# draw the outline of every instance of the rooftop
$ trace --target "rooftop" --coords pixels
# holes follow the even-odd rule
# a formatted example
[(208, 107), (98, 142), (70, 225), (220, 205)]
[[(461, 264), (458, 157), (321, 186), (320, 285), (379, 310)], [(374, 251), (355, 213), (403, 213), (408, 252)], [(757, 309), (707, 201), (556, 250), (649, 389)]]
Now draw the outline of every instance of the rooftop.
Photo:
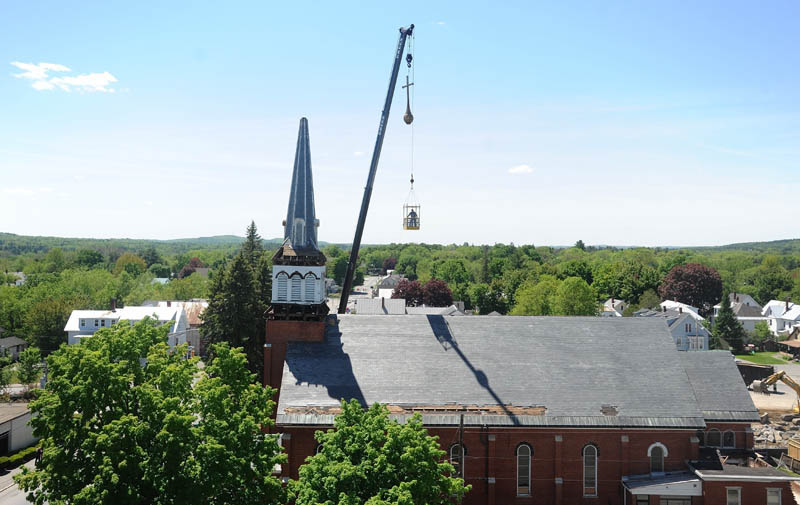
[(10, 403), (0, 403), (0, 423), (5, 423), (30, 412), (28, 407), (28, 403), (19, 403), (14, 402)]
[[(576, 317), (489, 317), (449, 318), (439, 315), (367, 316), (339, 315), (338, 326), (327, 326), (325, 343), (289, 343), (277, 414), (279, 424), (331, 424), (340, 399), (357, 399), (363, 404), (382, 403), (403, 411), (392, 414), (401, 421), (413, 411), (423, 412), (423, 421), (430, 425), (458, 424), (458, 413), (465, 412), (465, 424), (617, 427), (624, 426), (697, 428), (706, 426), (695, 395), (667, 328), (660, 319)], [(724, 387), (745, 390), (732, 358), (728, 364), (738, 381)]]
[(160, 321), (178, 320), (182, 307), (160, 307), (138, 306), (129, 306), (113, 310), (73, 310), (63, 331), (81, 331), (80, 323), (80, 319), (102, 319), (140, 321), (148, 316), (153, 317)]
[(758, 412), (748, 392), (736, 365), (734, 356), (728, 351), (718, 350), (701, 352), (680, 352), (679, 356), (693, 389), (698, 407), (702, 412), (706, 420), (723, 421), (748, 421), (757, 422), (759, 418)]

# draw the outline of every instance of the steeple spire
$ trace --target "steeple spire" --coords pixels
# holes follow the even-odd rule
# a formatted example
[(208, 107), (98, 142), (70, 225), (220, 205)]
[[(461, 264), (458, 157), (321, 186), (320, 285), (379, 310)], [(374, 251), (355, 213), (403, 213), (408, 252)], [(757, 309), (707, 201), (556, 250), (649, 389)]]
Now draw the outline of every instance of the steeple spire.
[(305, 250), (310, 249), (318, 251), (317, 240), (317, 229), (318, 223), (315, 214), (313, 183), (310, 153), (308, 122), (304, 116), (300, 122), (287, 217), (285, 223), (285, 239), (289, 240), (293, 249), (298, 250)]

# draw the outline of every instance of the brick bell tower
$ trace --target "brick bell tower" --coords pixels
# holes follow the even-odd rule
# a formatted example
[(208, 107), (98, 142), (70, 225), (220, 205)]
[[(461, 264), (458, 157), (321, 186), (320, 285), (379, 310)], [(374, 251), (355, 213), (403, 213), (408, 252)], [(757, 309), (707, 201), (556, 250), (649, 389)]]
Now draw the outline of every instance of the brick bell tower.
[(329, 311), (326, 301), (325, 272), (326, 257), (317, 246), (317, 230), (319, 223), (315, 215), (312, 169), (311, 164), (308, 123), (307, 118), (301, 118), (300, 122), (287, 216), (284, 222), (284, 241), (272, 258), (272, 303), (268, 310), (264, 354), (264, 384), (279, 388), (281, 379), (287, 343), (295, 341), (320, 342), (324, 339), (324, 320)]

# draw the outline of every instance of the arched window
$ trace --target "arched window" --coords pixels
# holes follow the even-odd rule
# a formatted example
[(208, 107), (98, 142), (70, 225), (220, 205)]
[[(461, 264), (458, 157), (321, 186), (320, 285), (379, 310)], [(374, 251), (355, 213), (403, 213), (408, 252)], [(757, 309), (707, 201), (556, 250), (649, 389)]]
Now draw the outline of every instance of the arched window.
[(583, 470), (584, 496), (597, 496), (597, 448), (593, 445), (586, 445), (583, 450)]
[(531, 461), (532, 449), (526, 444), (521, 444), (517, 449), (516, 453), (517, 459), (517, 496), (526, 496), (530, 495), (530, 483)]
[(313, 273), (308, 273), (304, 280), (305, 286), (305, 301), (309, 302), (313, 302), (315, 299), (316, 290), (315, 289), (315, 285), (317, 278)]
[(300, 301), (301, 297), (301, 285), (302, 279), (300, 275), (294, 275), (291, 280), (291, 301)]
[(725, 448), (735, 448), (735, 435), (733, 431), (728, 430), (724, 432), (723, 437), (723, 442), (722, 446)]
[(711, 428), (713, 429), (708, 430), (706, 434), (706, 446), (715, 447), (722, 447), (721, 440), (721, 434), (719, 430), (715, 428)]
[(288, 301), (288, 275), (284, 272), (282, 272), (277, 275), (277, 284), (276, 301)]
[(664, 459), (668, 454), (667, 448), (662, 444), (657, 442), (648, 447), (648, 456), (650, 460), (650, 473), (664, 473)]
[(466, 453), (466, 448), (459, 445), (460, 444), (455, 444), (450, 447), (450, 463), (454, 466), (456, 473), (465, 476), (465, 472), (464, 461)]

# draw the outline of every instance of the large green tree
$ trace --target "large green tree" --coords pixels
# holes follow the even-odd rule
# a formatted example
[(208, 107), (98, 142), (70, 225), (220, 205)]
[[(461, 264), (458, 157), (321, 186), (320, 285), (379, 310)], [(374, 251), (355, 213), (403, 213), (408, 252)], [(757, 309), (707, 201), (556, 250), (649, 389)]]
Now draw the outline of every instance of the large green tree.
[(555, 297), (555, 314), (569, 316), (573, 316), (586, 315), (584, 316), (596, 315), (598, 311), (598, 304), (595, 291), (582, 278), (576, 277), (568, 277), (558, 286)]
[(517, 291), (515, 295), (515, 304), (511, 312), (514, 315), (554, 315), (557, 313), (556, 304), (556, 293), (560, 285), (560, 281), (551, 275), (542, 275), (537, 283), (531, 282), (523, 284)]
[(80, 345), (65, 346), (48, 357), (48, 387), (30, 405), (35, 415), (31, 422), (35, 435), (41, 439), (44, 454), (32, 472), (26, 468), (15, 479), (34, 504), (53, 503), (84, 505), (197, 504), (286, 504), (286, 491), (273, 473), (275, 465), (286, 461), (274, 435), (265, 434), (262, 428), (271, 424), (273, 390), (254, 384), (243, 353), (224, 344), (215, 345), (215, 359), (202, 371), (196, 359), (185, 359), (185, 346), (172, 353), (166, 343), (167, 328), (147, 318), (133, 326), (122, 324), (100, 331)]
[(299, 479), (291, 484), (297, 505), (411, 505), (415, 504), (448, 505), (461, 500), (472, 486), (465, 486), (463, 480), (452, 476), (456, 472), (450, 463), (442, 460), (445, 455), (436, 438), (428, 435), (418, 413), (403, 425), (389, 419), (387, 409), (377, 403), (365, 411), (355, 399), (348, 403), (342, 401), (342, 412), (334, 419), (334, 429), (326, 432), (316, 431), (315, 438), (323, 446), (320, 452), (308, 458), (299, 471)]
[(714, 320), (713, 331), (714, 342), (718, 345), (723, 341), (727, 342), (733, 352), (737, 354), (742, 353), (746, 335), (745, 331), (733, 312), (729, 302), (729, 292), (725, 290), (722, 296), (722, 300), (720, 309)]

